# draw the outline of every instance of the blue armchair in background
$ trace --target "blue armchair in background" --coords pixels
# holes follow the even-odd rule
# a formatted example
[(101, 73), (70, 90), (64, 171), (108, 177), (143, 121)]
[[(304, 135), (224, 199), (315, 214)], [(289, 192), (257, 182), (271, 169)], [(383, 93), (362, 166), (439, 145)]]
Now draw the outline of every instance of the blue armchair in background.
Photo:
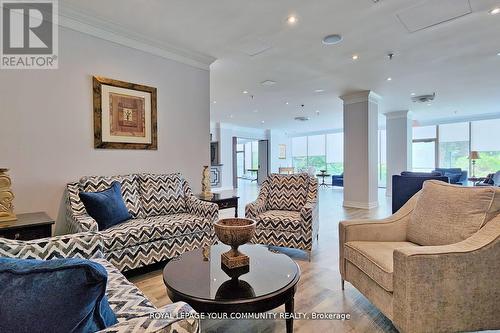
[(332, 178), (332, 186), (338, 186), (343, 187), (343, 173), (340, 175), (333, 175)]
[(437, 172), (441, 173), (442, 176), (446, 176), (449, 178), (449, 182), (452, 184), (466, 185), (468, 180), (468, 174), (466, 170), (462, 170), (461, 168), (437, 168), (432, 172)]
[(392, 210), (393, 214), (397, 212), (412, 196), (422, 189), (423, 183), (427, 180), (438, 180), (443, 181), (448, 183), (450, 179), (446, 176), (442, 176), (441, 172), (422, 173), (424, 172), (410, 172), (406, 171), (401, 173), (401, 175), (392, 175)]

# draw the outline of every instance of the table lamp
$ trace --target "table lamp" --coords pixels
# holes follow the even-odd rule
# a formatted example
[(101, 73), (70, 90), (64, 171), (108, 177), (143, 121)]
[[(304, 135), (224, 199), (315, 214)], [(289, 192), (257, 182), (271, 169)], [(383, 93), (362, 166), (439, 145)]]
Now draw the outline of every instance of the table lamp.
[(481, 158), (480, 157), (478, 151), (470, 151), (469, 158), (472, 162), (472, 178), (475, 178), (475, 170), (476, 160)]

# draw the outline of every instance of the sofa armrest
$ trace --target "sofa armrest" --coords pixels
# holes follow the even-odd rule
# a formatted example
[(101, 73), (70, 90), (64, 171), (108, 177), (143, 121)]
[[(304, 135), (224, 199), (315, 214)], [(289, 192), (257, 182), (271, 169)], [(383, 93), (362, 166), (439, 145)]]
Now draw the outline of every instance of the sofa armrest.
[(361, 220), (341, 221), (339, 224), (339, 263), (341, 276), (344, 277), (345, 270), (344, 251), (344, 244), (350, 241), (406, 241), (407, 226), (411, 213), (415, 206), (419, 194), (417, 193), (402, 207), (394, 214), (386, 218), (378, 220)]
[(86, 259), (103, 257), (104, 249), (102, 237), (99, 233), (85, 232), (84, 233), (72, 234), (60, 236), (27, 241), (23, 241), (0, 238), (0, 257), (6, 257), (24, 259), (36, 259), (45, 260), (59, 258), (82, 258)]
[(394, 323), (402, 332), (415, 332), (470, 331), (500, 328), (500, 317), (498, 313), (500, 305), (500, 215), (488, 223), (474, 235), (459, 243), (443, 246), (428, 246), (399, 249), (394, 251)]
[(140, 332), (154, 333), (165, 332), (182, 332), (197, 333), (200, 329), (199, 320), (194, 318), (196, 312), (187, 304), (183, 302), (172, 303), (159, 309), (141, 314), (134, 317), (118, 323), (99, 332), (103, 333)]
[(213, 223), (217, 221), (218, 217), (218, 205), (214, 203), (207, 202), (199, 199), (193, 195), (186, 196), (186, 202), (188, 213), (193, 215), (202, 217), (207, 219)]
[(247, 204), (245, 207), (245, 216), (246, 218), (256, 220), (258, 216), (266, 211), (266, 204), (265, 200), (262, 199), (264, 198), (257, 198), (257, 200)]
[(310, 230), (313, 243), (319, 232), (319, 205), (317, 201), (310, 200), (304, 205), (300, 211), (300, 215), (304, 226), (309, 233)]
[(98, 232), (98, 225), (96, 221), (92, 217), (87, 214), (80, 215), (76, 215), (71, 212), (67, 214), (66, 222), (67, 220), (68, 228), (69, 232), (73, 233), (86, 232)]

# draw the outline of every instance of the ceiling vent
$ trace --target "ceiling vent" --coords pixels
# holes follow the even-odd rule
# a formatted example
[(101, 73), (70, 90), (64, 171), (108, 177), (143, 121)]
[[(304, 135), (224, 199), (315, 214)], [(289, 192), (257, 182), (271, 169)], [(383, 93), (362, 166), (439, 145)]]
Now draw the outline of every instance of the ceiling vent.
[(415, 103), (428, 103), (434, 100), (436, 96), (436, 93), (435, 93), (430, 94), (417, 96), (412, 97), (412, 101)]
[(270, 80), (264, 80), (266, 81), (262, 81), (261, 84), (263, 86), (272, 86), (276, 85), (276, 81)]
[(294, 120), (303, 122), (308, 121), (311, 119), (308, 117), (302, 116), (298, 116), (294, 118)]

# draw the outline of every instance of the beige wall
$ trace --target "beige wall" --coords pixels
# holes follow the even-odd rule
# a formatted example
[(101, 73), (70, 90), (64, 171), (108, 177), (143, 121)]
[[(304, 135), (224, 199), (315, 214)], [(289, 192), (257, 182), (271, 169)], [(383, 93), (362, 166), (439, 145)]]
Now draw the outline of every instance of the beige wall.
[[(46, 211), (54, 218), (58, 216), (65, 184), (86, 175), (108, 175), (141, 172), (182, 172), (196, 191), (200, 186), (202, 165), (209, 164), (209, 72), (112, 43), (61, 27), (59, 46), (59, 70), (0, 70), (0, 167), (9, 167), (16, 197), (14, 202), (16, 213)], [(115, 79), (153, 86), (158, 89), (158, 151), (111, 150), (97, 150), (93, 148), (92, 75), (100, 75)], [(58, 221), (57, 232), (64, 232), (64, 225)]]

